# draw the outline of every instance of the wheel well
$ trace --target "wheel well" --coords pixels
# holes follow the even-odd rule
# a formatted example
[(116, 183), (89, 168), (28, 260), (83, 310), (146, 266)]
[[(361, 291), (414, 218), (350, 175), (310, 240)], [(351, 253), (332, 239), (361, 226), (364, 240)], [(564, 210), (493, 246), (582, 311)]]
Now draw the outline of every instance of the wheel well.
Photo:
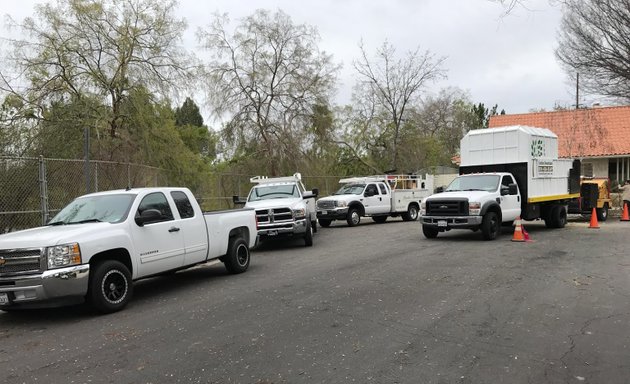
[(358, 210), (360, 215), (363, 216), (365, 215), (365, 209), (363, 205), (360, 203), (356, 202), (350, 204), (348, 210), (353, 209), (353, 208)]
[(499, 222), (500, 224), (502, 221), (502, 216), (501, 209), (497, 206), (492, 206), (487, 209), (486, 213), (493, 212), (497, 214)]
[(237, 227), (239, 228), (235, 228), (230, 231), (229, 236), (230, 241), (235, 237), (240, 237), (242, 238), (249, 244), (250, 237), (248, 228), (246, 227)]
[(409, 207), (414, 206), (419, 210), (419, 203), (415, 202), (412, 202), (408, 205), (408, 210), (409, 208)]
[(89, 263), (91, 267), (102, 261), (107, 260), (115, 260), (120, 262), (125, 265), (133, 277), (133, 268), (130, 255), (126, 249), (122, 248), (113, 249), (101, 252), (91, 257)]

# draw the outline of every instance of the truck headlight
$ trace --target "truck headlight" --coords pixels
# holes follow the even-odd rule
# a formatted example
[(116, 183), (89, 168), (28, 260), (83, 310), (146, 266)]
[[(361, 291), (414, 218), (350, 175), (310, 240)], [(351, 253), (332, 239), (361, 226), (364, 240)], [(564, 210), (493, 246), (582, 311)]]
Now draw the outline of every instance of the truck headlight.
[(425, 215), (426, 213), (426, 202), (422, 201), (420, 205), (420, 215)]
[(342, 208), (347, 207), (347, 202), (345, 201), (335, 201), (335, 206), (338, 207)]
[(481, 204), (478, 202), (469, 202), (469, 215), (479, 215), (480, 213), (481, 208)]
[(47, 247), (45, 251), (47, 258), (48, 269), (52, 269), (70, 266), (74, 265), (78, 265), (82, 263), (80, 248), (78, 243), (73, 243), (69, 244), (64, 244), (51, 247)]
[(292, 210), (294, 218), (298, 219), (300, 218), (304, 218), (306, 214), (305, 208), (298, 208)]

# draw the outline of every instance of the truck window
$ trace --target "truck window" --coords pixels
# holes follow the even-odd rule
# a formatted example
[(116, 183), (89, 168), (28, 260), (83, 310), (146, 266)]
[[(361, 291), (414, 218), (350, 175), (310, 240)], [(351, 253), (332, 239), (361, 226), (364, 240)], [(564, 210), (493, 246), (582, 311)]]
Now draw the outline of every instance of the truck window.
[(148, 209), (156, 209), (160, 211), (162, 215), (162, 220), (159, 222), (165, 221), (169, 221), (173, 220), (173, 215), (167, 200), (163, 193), (159, 192), (155, 192), (147, 195), (142, 200), (139, 205), (137, 213), (139, 215), (144, 211)]
[(171, 195), (176, 205), (178, 211), (182, 219), (194, 217), (194, 210), (188, 198), (184, 192), (180, 191), (171, 191)]
[(279, 185), (265, 185), (257, 186), (252, 189), (248, 198), (249, 202), (263, 200), (285, 198), (300, 197), (300, 195), (295, 184), (281, 184)]
[(367, 193), (369, 192), (373, 194), (373, 195), (377, 195), (379, 194), (375, 184), (369, 184), (366, 188), (365, 192)]
[(508, 187), (509, 185), (514, 183), (514, 182), (511, 176), (505, 175), (502, 179), (502, 186), (504, 186)]
[(380, 183), (378, 185), (380, 189), (380, 191), (382, 195), (386, 195), (387, 193), (387, 189), (384, 184)]

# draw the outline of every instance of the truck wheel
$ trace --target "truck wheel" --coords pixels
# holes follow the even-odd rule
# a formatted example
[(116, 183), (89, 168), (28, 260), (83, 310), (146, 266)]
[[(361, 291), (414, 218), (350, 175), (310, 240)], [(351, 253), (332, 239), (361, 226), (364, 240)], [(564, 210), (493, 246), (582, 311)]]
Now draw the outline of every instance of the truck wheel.
[(304, 237), (305, 245), (305, 246), (309, 247), (313, 245), (313, 228), (310, 223), (311, 222), (307, 221), (306, 230)]
[(403, 213), (402, 216), (403, 221), (416, 221), (418, 217), (418, 208), (415, 204), (411, 204), (408, 208), (407, 212)]
[(131, 274), (126, 266), (121, 262), (114, 260), (106, 260), (95, 265), (94, 271), (90, 273), (88, 296), (88, 300), (93, 307), (100, 312), (105, 313), (110, 313), (118, 311), (124, 308), (131, 298), (133, 291), (133, 287)]
[(567, 222), (567, 214), (564, 206), (555, 206), (552, 211), (552, 217), (553, 227), (556, 228), (564, 228)]
[(608, 205), (606, 202), (603, 207), (599, 209), (596, 210), (598, 220), (603, 222), (607, 220), (608, 214)]
[(233, 237), (230, 241), (227, 254), (224, 258), (224, 264), (229, 273), (236, 274), (244, 272), (247, 270), (250, 263), (250, 251), (247, 243), (242, 237)]
[(326, 228), (330, 226), (332, 222), (332, 220), (328, 219), (318, 219), (318, 221), (321, 226)]
[(347, 220), (348, 226), (352, 227), (358, 225), (360, 222), (360, 217), (358, 209), (354, 208), (349, 209), (349, 210), (347, 214)]
[(372, 219), (374, 222), (379, 223), (385, 223), (388, 217), (389, 216), (373, 216)]
[(484, 240), (492, 240), (496, 239), (499, 233), (500, 229), (500, 225), (498, 215), (494, 212), (487, 212), (484, 216), (482, 220), (481, 229)]
[(317, 220), (313, 220), (312, 222), (311, 220), (311, 225), (313, 229), (313, 233), (317, 233), (318, 228), (317, 224)]
[(423, 233), (426, 238), (431, 239), (435, 238), (438, 236), (439, 230), (436, 228), (429, 226), (427, 226), (423, 225), (422, 228)]

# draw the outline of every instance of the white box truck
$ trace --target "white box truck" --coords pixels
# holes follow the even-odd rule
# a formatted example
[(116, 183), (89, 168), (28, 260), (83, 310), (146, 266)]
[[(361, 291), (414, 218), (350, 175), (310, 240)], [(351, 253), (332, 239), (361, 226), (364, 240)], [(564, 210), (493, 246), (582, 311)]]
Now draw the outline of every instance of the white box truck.
[(501, 225), (509, 225), (518, 217), (527, 220), (543, 219), (548, 228), (563, 228), (567, 220), (567, 206), (570, 200), (579, 196), (580, 188), (580, 160), (558, 159), (557, 136), (548, 129), (523, 126), (509, 126), (496, 128), (474, 130), (467, 133), (461, 141), (459, 177), (455, 178), (444, 192), (427, 197), (421, 205), (421, 221), (424, 235), (428, 238), (436, 238), (439, 233), (453, 229), (464, 229), (481, 230), (484, 239), (491, 240), (498, 236)]

